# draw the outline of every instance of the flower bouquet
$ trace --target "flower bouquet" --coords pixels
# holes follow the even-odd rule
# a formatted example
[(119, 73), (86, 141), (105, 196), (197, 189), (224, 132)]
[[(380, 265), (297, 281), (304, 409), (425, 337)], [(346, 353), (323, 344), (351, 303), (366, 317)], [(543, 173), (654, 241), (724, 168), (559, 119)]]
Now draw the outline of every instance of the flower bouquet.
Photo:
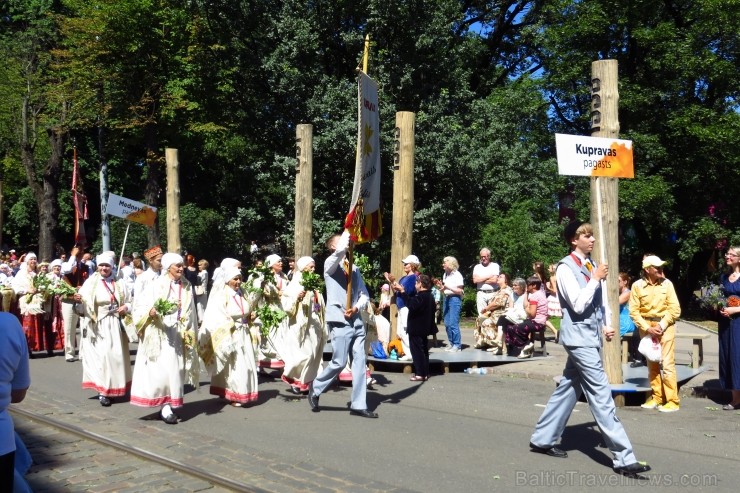
[(155, 309), (156, 313), (162, 316), (170, 314), (174, 312), (178, 309), (178, 305), (176, 302), (165, 299), (161, 299), (156, 300), (153, 307)]
[[(46, 299), (51, 292), (53, 280), (45, 274), (40, 273), (32, 278), (32, 285), (36, 290), (36, 294), (40, 295), (41, 299)], [(26, 303), (30, 303), (35, 293), (28, 293), (26, 299)]]
[(713, 284), (709, 284), (701, 288), (701, 295), (698, 300), (701, 308), (708, 311), (712, 315), (716, 316), (718, 311), (727, 305), (727, 300), (721, 285)]
[(51, 291), (54, 295), (58, 295), (63, 298), (67, 297), (72, 296), (77, 292), (75, 288), (66, 282), (61, 279), (52, 289)]

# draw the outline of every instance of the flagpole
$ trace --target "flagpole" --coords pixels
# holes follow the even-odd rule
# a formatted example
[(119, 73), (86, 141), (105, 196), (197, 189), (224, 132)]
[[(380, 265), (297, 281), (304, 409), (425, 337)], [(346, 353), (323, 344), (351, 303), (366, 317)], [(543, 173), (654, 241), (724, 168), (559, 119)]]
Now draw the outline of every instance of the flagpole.
[(367, 34), (365, 40), (364, 44), (363, 65), (363, 71), (366, 75), (368, 72), (368, 67), (369, 51), (370, 41), (369, 34)]
[(118, 271), (117, 269), (119, 279), (122, 278), (120, 266), (120, 262), (122, 261), (124, 253), (130, 226), (130, 221), (127, 221), (127, 226), (124, 237), (123, 241), (123, 245), (121, 250), (121, 254), (119, 258), (119, 262)]

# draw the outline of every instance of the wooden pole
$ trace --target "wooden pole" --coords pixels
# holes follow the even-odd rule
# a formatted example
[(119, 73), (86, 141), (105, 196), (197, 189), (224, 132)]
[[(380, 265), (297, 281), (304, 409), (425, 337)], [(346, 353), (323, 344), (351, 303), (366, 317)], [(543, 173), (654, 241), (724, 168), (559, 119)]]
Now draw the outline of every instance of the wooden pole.
[(167, 190), (166, 194), (167, 210), (167, 216), (166, 220), (167, 226), (167, 252), (181, 253), (180, 224), (180, 216), (179, 212), (180, 200), (179, 177), (179, 169), (178, 150), (171, 148), (165, 148), (165, 155), (167, 170)]
[[(606, 299), (611, 311), (611, 317), (606, 324), (615, 329), (617, 335), (610, 341), (604, 340), (603, 356), (605, 369), (609, 382), (613, 384), (623, 384), (619, 330), (618, 274), (619, 270), (618, 216), (618, 178), (596, 177), (591, 179), (591, 220), (597, 241), (594, 257), (600, 263), (606, 262), (609, 266), (609, 273), (606, 282)], [(618, 138), (620, 129), (618, 115), (618, 62), (614, 60), (600, 60), (592, 63), (592, 101), (591, 128), (593, 137)], [(619, 406), (624, 406), (624, 394), (616, 394), (615, 403)]]
[(311, 256), (313, 252), (312, 224), (313, 198), (312, 191), (313, 175), (312, 151), (313, 127), (309, 124), (299, 124), (296, 129), (296, 177), (295, 210), (294, 255), (296, 260), (304, 256)]
[[(404, 275), (401, 260), (412, 253), (413, 245), (414, 166), (415, 148), (415, 114), (411, 112), (396, 112), (396, 119), (394, 158), (392, 236), (391, 259), (390, 272), (398, 279)], [(395, 339), (397, 332), (397, 311), (395, 303), (391, 308), (391, 338)], [(429, 259), (419, 259), (423, 262)]]

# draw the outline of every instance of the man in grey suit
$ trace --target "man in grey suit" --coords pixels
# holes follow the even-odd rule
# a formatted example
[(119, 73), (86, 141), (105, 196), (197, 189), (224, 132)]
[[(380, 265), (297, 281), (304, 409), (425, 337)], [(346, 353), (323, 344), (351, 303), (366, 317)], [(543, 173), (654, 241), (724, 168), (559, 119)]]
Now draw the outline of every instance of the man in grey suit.
[(347, 291), (349, 276), (346, 252), (349, 246), (349, 234), (346, 230), (342, 235), (334, 235), (325, 244), (332, 253), (325, 261), (324, 274), (327, 296), (325, 319), (330, 330), (333, 353), (332, 360), (320, 375), (309, 385), (308, 402), (313, 412), (319, 412), (319, 397), (334, 380), (345, 367), (351, 349), (353, 354), (352, 365), (353, 387), (349, 414), (369, 418), (378, 418), (377, 414), (367, 409), (366, 400), (366, 361), (365, 346), (366, 332), (360, 314), (369, 301), (368, 293), (357, 266), (352, 265), (351, 280), (351, 304), (347, 309)]
[(614, 336), (615, 330), (605, 325), (609, 317), (602, 281), (607, 277), (608, 269), (606, 263), (598, 266), (589, 258), (595, 242), (591, 224), (574, 221), (565, 227), (565, 238), (572, 249), (572, 253), (560, 261), (556, 270), (558, 295), (563, 312), (560, 335), (560, 341), (568, 355), (563, 375), (538, 422), (530, 441), (532, 451), (560, 458), (567, 458), (567, 453), (556, 446), (556, 442), (560, 439), (573, 409), (581, 394), (585, 392), (590, 409), (613, 456), (613, 468), (615, 472), (630, 477), (639, 477), (640, 473), (649, 471), (651, 467), (636, 460), (631, 443), (616, 413), (616, 409), (600, 355), (602, 331), (608, 341)]

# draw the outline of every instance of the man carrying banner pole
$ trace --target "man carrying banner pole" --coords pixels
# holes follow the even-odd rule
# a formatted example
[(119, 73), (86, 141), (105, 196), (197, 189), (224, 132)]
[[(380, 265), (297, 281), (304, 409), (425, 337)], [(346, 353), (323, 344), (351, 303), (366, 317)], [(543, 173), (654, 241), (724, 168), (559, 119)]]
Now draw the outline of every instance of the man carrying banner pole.
[(352, 361), (353, 385), (350, 414), (368, 418), (378, 418), (377, 414), (367, 409), (366, 396), (366, 330), (360, 314), (369, 301), (369, 295), (358, 268), (352, 264), (353, 244), (371, 241), (379, 237), (382, 231), (381, 225), (379, 191), (380, 185), (380, 153), (377, 84), (360, 70), (358, 80), (358, 141), (354, 183), (351, 209), (345, 220), (344, 234), (331, 236), (326, 245), (331, 253), (325, 262), (324, 273), (327, 294), (326, 311), (326, 321), (330, 331), (333, 354), (331, 362), (309, 387), (308, 401), (312, 411), (319, 412), (319, 397), (346, 366), (351, 348), (353, 356)]

